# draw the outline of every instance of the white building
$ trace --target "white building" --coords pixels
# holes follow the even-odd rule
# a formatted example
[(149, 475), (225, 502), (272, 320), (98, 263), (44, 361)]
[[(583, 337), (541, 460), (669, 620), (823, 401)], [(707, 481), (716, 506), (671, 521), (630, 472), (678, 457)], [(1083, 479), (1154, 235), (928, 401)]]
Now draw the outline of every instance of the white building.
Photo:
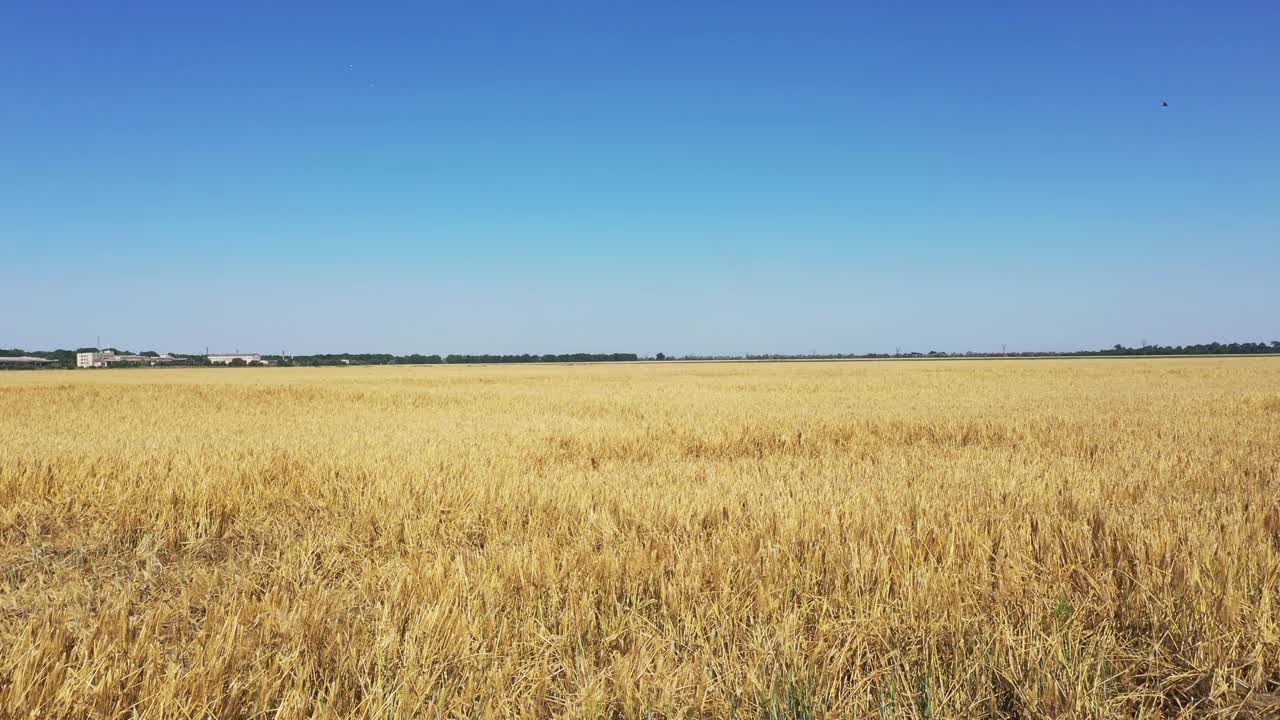
[(107, 367), (110, 363), (115, 362), (117, 356), (111, 351), (105, 352), (83, 352), (77, 353), (76, 367), (80, 368), (96, 368)]
[(98, 368), (107, 367), (114, 364), (141, 364), (156, 365), (171, 362), (177, 359), (168, 354), (158, 356), (134, 355), (118, 355), (111, 351), (102, 352), (85, 352), (77, 353), (76, 367), (81, 368)]
[(213, 354), (206, 356), (209, 362), (215, 364), (230, 364), (237, 359), (242, 361), (247, 364), (252, 363), (262, 363), (260, 354), (254, 353), (249, 354)]

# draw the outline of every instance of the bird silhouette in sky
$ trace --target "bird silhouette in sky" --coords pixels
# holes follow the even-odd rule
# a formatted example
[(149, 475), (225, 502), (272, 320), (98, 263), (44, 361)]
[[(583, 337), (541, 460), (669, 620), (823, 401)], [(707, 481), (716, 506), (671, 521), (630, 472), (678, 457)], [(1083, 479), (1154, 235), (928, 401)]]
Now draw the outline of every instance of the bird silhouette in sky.
[(1162, 107), (1165, 108), (1169, 107), (1169, 103), (1166, 101), (1162, 101)]

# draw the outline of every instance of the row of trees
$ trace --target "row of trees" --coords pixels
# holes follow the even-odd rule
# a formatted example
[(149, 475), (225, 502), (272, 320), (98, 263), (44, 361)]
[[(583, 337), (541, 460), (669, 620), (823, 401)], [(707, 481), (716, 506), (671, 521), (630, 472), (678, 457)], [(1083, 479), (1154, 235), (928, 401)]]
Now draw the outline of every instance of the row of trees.
[[(1177, 346), (1149, 345), (1133, 348), (1118, 344), (1106, 349), (1059, 352), (1005, 352), (995, 353), (977, 352), (949, 353), (940, 351), (848, 354), (685, 355), (678, 358), (657, 353), (652, 360), (744, 360), (867, 359), (946, 357), (1064, 357), (1245, 354), (1280, 353), (1280, 341), (1262, 342), (1209, 343)], [(489, 364), (557, 362), (622, 362), (642, 359), (635, 353), (595, 353), (499, 355), (489, 354), (468, 355), (460, 354), (440, 355), (372, 353), (343, 353), (289, 356), (262, 356), (269, 364), (285, 366), (391, 365), (406, 364)], [(123, 356), (136, 353), (118, 348), (78, 348), (74, 350), (30, 351), (14, 348), (0, 350), (0, 357), (34, 356), (53, 361), (52, 367), (75, 367), (76, 353), (111, 351)], [(173, 355), (174, 360), (166, 366), (209, 366), (208, 359), (201, 355)], [(149, 350), (135, 354), (156, 357), (159, 353)]]
[(288, 356), (262, 356), (273, 365), (310, 367), (311, 366), (419, 364), (429, 364), (442, 362), (439, 355), (422, 355), (418, 354), (401, 356), (385, 353), (343, 353), (335, 354), (298, 355)]
[(451, 354), (446, 356), (413, 354), (400, 356), (389, 354), (344, 354), (301, 355), (295, 356), (264, 356), (270, 363), (288, 366), (382, 365), (411, 364), (461, 364), (506, 363), (573, 362), (603, 362), (636, 361), (640, 357), (635, 353), (597, 353), (497, 355), (488, 354), (474, 355)]
[(582, 353), (572, 353), (574, 354), (518, 355), (449, 355), (444, 358), (445, 363), (461, 363), (465, 364), (484, 363), (526, 363), (549, 362), (615, 362), (636, 361), (640, 357), (635, 353), (616, 353), (604, 354)]
[(1118, 344), (1109, 349), (1090, 352), (1071, 353), (1081, 355), (1191, 355), (1280, 353), (1280, 341), (1271, 341), (1270, 343), (1262, 342), (1229, 343), (1225, 344), (1216, 342), (1204, 344), (1180, 346), (1145, 345), (1139, 348), (1131, 348)]
[[(687, 355), (671, 359), (690, 360), (811, 360), (921, 358), (972, 358), (1126, 356), (1246, 354), (1280, 354), (1280, 340), (1271, 342), (1213, 343), (1179, 346), (1144, 345), (1135, 349), (1118, 344), (1106, 349), (1057, 352), (1053, 351), (995, 352), (947, 352), (943, 351), (879, 353), (844, 354), (840, 353), (787, 354), (707, 355)], [(660, 352), (655, 359), (666, 359)]]

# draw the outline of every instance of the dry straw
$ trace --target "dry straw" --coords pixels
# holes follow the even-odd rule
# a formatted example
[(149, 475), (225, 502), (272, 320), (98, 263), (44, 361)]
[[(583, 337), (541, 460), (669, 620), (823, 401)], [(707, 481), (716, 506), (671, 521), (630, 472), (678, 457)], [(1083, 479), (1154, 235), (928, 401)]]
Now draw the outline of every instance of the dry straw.
[(1256, 358), (989, 362), (651, 365), (40, 372), (0, 374), (0, 717), (76, 718), (550, 717), (702, 718), (1259, 717), (1280, 706), (1280, 360)]

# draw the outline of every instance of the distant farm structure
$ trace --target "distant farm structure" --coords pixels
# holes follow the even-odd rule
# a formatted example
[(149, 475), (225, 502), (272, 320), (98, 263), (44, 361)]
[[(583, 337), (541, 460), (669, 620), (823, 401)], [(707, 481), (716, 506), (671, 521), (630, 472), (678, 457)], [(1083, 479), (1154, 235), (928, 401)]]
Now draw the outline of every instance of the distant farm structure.
[(110, 350), (106, 351), (77, 352), (76, 357), (76, 368), (103, 368), (115, 365), (158, 365), (173, 362), (178, 359), (170, 355), (144, 355), (118, 354)]
[(206, 357), (210, 364), (235, 364), (239, 361), (244, 364), (266, 364), (258, 353), (236, 353), (232, 354), (211, 354)]
[(15, 367), (28, 368), (41, 367), (54, 362), (44, 358), (29, 356), (13, 356), (11, 357), (0, 357), (0, 367)]

